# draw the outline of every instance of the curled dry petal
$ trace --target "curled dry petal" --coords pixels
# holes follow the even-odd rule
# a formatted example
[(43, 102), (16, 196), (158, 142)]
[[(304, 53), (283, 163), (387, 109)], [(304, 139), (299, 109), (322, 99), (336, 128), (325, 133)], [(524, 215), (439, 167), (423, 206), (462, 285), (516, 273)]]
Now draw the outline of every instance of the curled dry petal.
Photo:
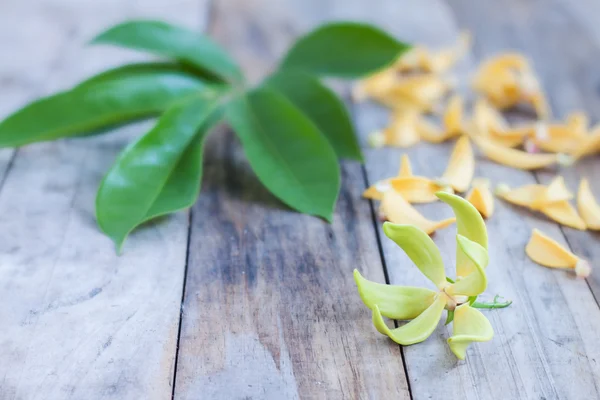
[(420, 140), (416, 126), (419, 116), (419, 114), (411, 110), (412, 111), (397, 111), (392, 114), (392, 119), (390, 124), (383, 132), (385, 145), (395, 147), (399, 147), (403, 148), (412, 146)]
[[(365, 198), (376, 200), (382, 200), (384, 190), (385, 191), (391, 189), (391, 180), (394, 178), (388, 178), (377, 182), (365, 190), (362, 195)], [(400, 166), (399, 168), (398, 177), (405, 178), (413, 176), (411, 164), (409, 158), (406, 154), (403, 154), (401, 158)]]
[(600, 152), (600, 125), (594, 128), (591, 133), (582, 140), (580, 142), (577, 148), (573, 152), (572, 154), (575, 159), (577, 159), (593, 154)]
[(493, 339), (494, 331), (489, 321), (479, 310), (472, 308), (467, 302), (457, 307), (454, 312), (453, 329), (453, 335), (448, 339), (448, 343), (453, 353), (460, 359), (465, 359), (468, 346), (473, 342), (484, 342)]
[(429, 235), (422, 230), (413, 225), (394, 224), (387, 222), (383, 224), (383, 232), (401, 248), (425, 276), (430, 280), (440, 289), (444, 288), (447, 284), (443, 261), (439, 250)]
[(433, 302), (436, 295), (434, 291), (424, 288), (391, 285), (375, 283), (365, 279), (355, 268), (354, 273), (354, 277), (358, 290), (360, 296), (365, 305), (372, 310), (378, 305), (381, 314), (389, 318), (400, 320), (412, 319), (415, 318), (428, 308)]
[(554, 268), (575, 268), (575, 266), (580, 259), (557, 242), (537, 229), (533, 229), (531, 237), (526, 247), (526, 253), (532, 260), (541, 265)]
[[(439, 199), (451, 206), (456, 216), (457, 230), (458, 234), (463, 236), (487, 249), (488, 245), (488, 238), (485, 224), (481, 215), (473, 205), (466, 200), (458, 196), (447, 193), (439, 192), (437, 195)], [(458, 277), (465, 277), (474, 272), (477, 268), (469, 256), (459, 247), (457, 251), (456, 268)]]
[(526, 254), (535, 262), (543, 266), (554, 268), (564, 268), (573, 269), (578, 277), (588, 277), (591, 271), (591, 267), (587, 261), (580, 258), (571, 252), (554, 240), (537, 229), (533, 229), (531, 237), (526, 247)]
[(386, 219), (392, 223), (403, 224), (410, 224), (414, 225), (428, 234), (430, 234), (451, 224), (455, 221), (455, 218), (450, 218), (439, 221), (433, 221), (426, 218), (420, 213), (395, 190), (389, 190), (384, 193), (381, 204), (381, 211)]
[(567, 200), (549, 204), (540, 209), (541, 212), (553, 220), (563, 225), (580, 230), (586, 230), (587, 227), (585, 221), (579, 215), (576, 210)]
[(473, 263), (475, 267), (471, 273), (463, 277), (447, 287), (445, 290), (450, 296), (462, 295), (467, 296), (477, 296), (486, 290), (487, 284), (487, 277), (485, 271), (489, 261), (488, 251), (480, 245), (459, 234), (457, 237), (457, 244), (460, 249)]
[(447, 135), (460, 135), (463, 131), (463, 111), (464, 105), (463, 98), (456, 94), (450, 98), (443, 116), (443, 124)]
[(402, 345), (409, 345), (421, 342), (428, 338), (436, 328), (440, 319), (442, 313), (446, 304), (446, 296), (439, 292), (432, 304), (416, 318), (404, 325), (395, 329), (391, 329), (386, 325), (378, 306), (374, 307), (372, 316), (374, 325), (379, 332), (389, 337), (395, 342)]
[(543, 168), (556, 164), (562, 163), (563, 158), (558, 154), (531, 154), (523, 151), (502, 146), (487, 138), (476, 136), (474, 140), (478, 147), (487, 158), (498, 163), (506, 165), (515, 168), (526, 170), (531, 170)]
[(588, 180), (584, 178), (581, 180), (577, 197), (577, 205), (579, 212), (588, 228), (594, 230), (600, 230), (600, 206), (594, 197), (589, 185)]
[(472, 147), (468, 136), (461, 136), (458, 140), (451, 155), (447, 168), (442, 177), (456, 192), (465, 192), (469, 187), (475, 171), (475, 161)]
[(482, 215), (485, 218), (489, 218), (493, 214), (494, 208), (494, 198), (490, 190), (489, 185), (482, 185), (476, 184), (474, 179), (473, 187), (466, 196), (466, 200), (470, 202)]
[(445, 190), (445, 187), (438, 182), (427, 178), (416, 176), (410, 176), (412, 177), (395, 178), (390, 181), (392, 188), (402, 195), (405, 200), (412, 204), (417, 203), (428, 203), (437, 201), (436, 193), (441, 190)]

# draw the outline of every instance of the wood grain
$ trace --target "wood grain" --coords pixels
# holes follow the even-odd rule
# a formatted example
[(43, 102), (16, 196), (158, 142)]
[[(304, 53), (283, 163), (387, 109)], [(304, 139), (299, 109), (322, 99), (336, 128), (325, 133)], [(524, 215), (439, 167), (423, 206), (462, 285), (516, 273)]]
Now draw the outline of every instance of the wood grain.
[[(133, 137), (147, 129), (149, 125), (139, 125), (109, 136), (28, 146), (18, 151), (0, 191), (0, 399), (165, 399), (171, 396), (174, 364), (187, 245), (188, 219), (185, 212), (164, 220), (161, 224), (150, 225), (131, 236), (123, 256), (118, 257), (111, 242), (99, 232), (94, 219), (94, 198), (99, 181), (120, 149)], [(130, 17), (153, 17), (172, 19), (199, 28), (205, 19), (199, 1), (76, 1), (60, 0), (24, 2), (9, 0), (0, 4), (0, 50), (4, 56), (0, 65), (0, 109), (3, 116), (25, 102), (45, 93), (66, 88), (81, 78), (108, 66), (133, 59), (135, 55), (129, 52), (101, 48), (84, 50), (85, 43), (101, 29)], [(0, 156), (0, 173), (10, 152), (3, 150)]]
[[(312, 399), (409, 398), (399, 347), (375, 334), (370, 319), (370, 314), (360, 301), (352, 277), (352, 269), (357, 268), (373, 278), (383, 282), (384, 276), (369, 205), (359, 197), (364, 187), (363, 171), (358, 164), (343, 164), (343, 186), (332, 226), (314, 217), (303, 216), (286, 209), (263, 188), (249, 169), (242, 152), (231, 132), (223, 131), (208, 144), (203, 194), (193, 211), (190, 253), (175, 389), (175, 399), (213, 398), (218, 399)], [(229, 48), (242, 63), (254, 81), (265, 75), (292, 38), (328, 18), (344, 17), (344, 2), (326, 1), (303, 2), (258, 0), (250, 2), (240, 0), (216, 3), (210, 32)]]
[[(491, 246), (490, 255), (488, 298), (498, 293), (515, 301), (511, 308), (486, 312), (495, 329), (495, 339), (490, 343), (474, 344), (469, 350), (466, 362), (457, 362), (444, 343), (452, 331), (441, 324), (433, 336), (424, 343), (403, 348), (412, 395), (414, 399), (429, 398), (503, 399), (510, 398), (594, 398), (598, 396), (597, 387), (600, 374), (596, 362), (600, 349), (592, 333), (597, 331), (600, 312), (585, 281), (577, 281), (565, 272), (549, 270), (534, 264), (526, 257), (524, 250), (532, 228), (537, 227), (564, 242), (559, 226), (498, 201), (497, 210), (488, 223)], [(510, 22), (519, 16), (525, 21), (525, 16), (519, 13), (527, 2), (518, 1), (497, 3), (490, 1), (476, 2), (462, 1), (445, 3), (440, 1), (412, 2), (390, 1), (385, 13), (390, 19), (385, 26), (398, 36), (436, 46), (452, 43), (460, 28), (472, 29), (477, 44), (473, 55), (458, 71), (468, 72), (483, 57), (500, 48), (488, 49), (487, 53), (480, 50), (496, 43), (497, 38), (520, 38), (527, 35), (514, 29)], [(397, 284), (424, 285), (428, 284), (399, 248), (380, 234), (390, 281)], [(431, 145), (423, 144), (408, 150), (418, 175), (439, 176), (443, 171), (452, 145)], [(393, 175), (397, 169), (402, 150), (386, 149), (367, 151), (367, 175), (370, 182)], [(477, 175), (489, 178), (495, 183), (505, 182), (515, 186), (535, 182), (536, 178), (531, 174), (480, 160), (477, 165)], [(380, 128), (387, 123), (387, 114), (376, 108), (361, 106), (355, 108), (360, 129), (364, 133)], [(453, 265), (455, 249), (455, 228), (451, 227), (436, 233), (435, 240), (441, 249), (448, 267)], [(429, 217), (437, 219), (451, 215), (449, 208), (438, 203), (418, 208)], [(542, 35), (530, 33), (527, 40), (536, 43), (542, 39)], [(403, 13), (390, 11), (395, 7), (401, 9)]]

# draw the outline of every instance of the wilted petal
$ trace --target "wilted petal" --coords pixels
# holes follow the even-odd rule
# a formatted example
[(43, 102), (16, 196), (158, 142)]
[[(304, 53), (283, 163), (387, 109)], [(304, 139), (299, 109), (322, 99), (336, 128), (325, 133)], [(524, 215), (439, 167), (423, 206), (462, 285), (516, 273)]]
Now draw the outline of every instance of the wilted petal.
[(442, 177), (445, 182), (448, 182), (453, 189), (458, 192), (465, 192), (469, 187), (475, 171), (475, 160), (472, 147), (468, 136), (462, 136), (457, 141), (452, 153), (447, 167)]
[(383, 226), (384, 233), (399, 246), (400, 246), (409, 257), (427, 278), (431, 280), (439, 289), (443, 288), (446, 284), (446, 276), (443, 261), (439, 250), (429, 235), (420, 229), (412, 225), (402, 225), (386, 222)]
[(453, 336), (448, 339), (448, 343), (453, 353), (460, 359), (465, 359), (467, 348), (471, 342), (483, 342), (491, 340), (494, 334), (493, 328), (487, 318), (478, 310), (469, 306), (470, 304), (466, 303), (455, 308), (453, 326)]
[(457, 243), (458, 247), (472, 262), (475, 268), (470, 274), (458, 280), (454, 283), (448, 286), (445, 290), (451, 296), (457, 295), (476, 296), (484, 292), (487, 286), (487, 278), (485, 269), (489, 261), (488, 251), (476, 242), (472, 241), (461, 235), (457, 235)]
[(434, 291), (424, 288), (391, 285), (375, 283), (366, 279), (355, 268), (354, 276), (358, 289), (359, 294), (365, 305), (369, 308), (373, 310), (377, 304), (382, 315), (392, 319), (403, 320), (415, 318), (423, 312), (433, 303), (436, 293)]
[(540, 211), (547, 216), (560, 224), (571, 227), (575, 229), (582, 230), (586, 230), (586, 223), (579, 215), (576, 210), (568, 201), (564, 200), (564, 201), (555, 202), (544, 206)]
[[(477, 243), (487, 250), (488, 240), (486, 227), (482, 217), (478, 210), (470, 203), (466, 200), (458, 196), (447, 193), (439, 192), (437, 195), (440, 199), (452, 207), (457, 219), (457, 230), (458, 234), (463, 236), (472, 241)], [(457, 276), (461, 277), (465, 277), (477, 270), (476, 267), (471, 259), (459, 247), (457, 250), (457, 259), (456, 264)]]
[(421, 342), (428, 338), (436, 328), (440, 319), (443, 310), (446, 304), (446, 299), (443, 294), (439, 294), (431, 305), (422, 313), (417, 317), (408, 323), (396, 329), (391, 329), (387, 326), (377, 305), (373, 308), (373, 322), (377, 330), (381, 333), (388, 336), (395, 342), (402, 345), (409, 345)]
[(600, 206), (594, 197), (589, 185), (588, 180), (584, 178), (581, 180), (577, 198), (577, 205), (579, 212), (581, 215), (588, 228), (594, 230), (600, 230)]
[(494, 198), (490, 190), (489, 186), (489, 182), (486, 184), (482, 184), (476, 183), (475, 178), (473, 181), (473, 187), (470, 191), (465, 198), (481, 213), (484, 218), (489, 218), (493, 214), (494, 208)]
[(533, 229), (531, 237), (526, 247), (526, 254), (535, 262), (546, 267), (559, 268), (574, 268), (579, 260), (579, 258), (554, 240), (537, 229)]
[(455, 217), (439, 221), (433, 221), (426, 218), (420, 213), (409, 203), (397, 191), (392, 189), (385, 192), (383, 194), (380, 210), (384, 218), (393, 223), (400, 224), (409, 224), (414, 225), (428, 234), (430, 234), (451, 224), (455, 221)]
[(411, 176), (409, 177), (394, 178), (390, 181), (392, 186), (397, 192), (401, 194), (404, 199), (410, 203), (428, 203), (438, 201), (436, 194), (439, 191), (445, 189), (445, 187), (433, 180), (424, 177), (416, 176)]

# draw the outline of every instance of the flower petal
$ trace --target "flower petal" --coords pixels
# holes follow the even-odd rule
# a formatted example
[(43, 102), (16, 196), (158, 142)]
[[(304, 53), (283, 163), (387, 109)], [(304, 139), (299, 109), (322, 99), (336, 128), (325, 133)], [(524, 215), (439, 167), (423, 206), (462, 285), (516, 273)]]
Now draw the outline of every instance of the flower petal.
[(534, 200), (530, 205), (531, 209), (537, 210), (541, 209), (547, 205), (551, 203), (559, 202), (565, 200), (570, 200), (574, 197), (572, 192), (568, 189), (562, 176), (556, 176), (550, 183)]
[(481, 213), (484, 218), (489, 218), (493, 214), (494, 208), (494, 199), (492, 194), (488, 186), (474, 186), (472, 190), (467, 194), (466, 199), (468, 201), (475, 206), (476, 209)]
[(554, 268), (575, 268), (579, 260), (579, 258), (554, 240), (537, 229), (533, 229), (531, 237), (526, 247), (526, 254), (535, 262), (543, 266)]
[(392, 115), (392, 119), (390, 125), (384, 130), (385, 142), (386, 145), (396, 147), (403, 147), (401, 148), (409, 147), (417, 143), (420, 139), (419, 135), (416, 129), (417, 120), (419, 116), (415, 111), (411, 110), (409, 111), (395, 111)]
[(395, 190), (387, 190), (383, 195), (380, 210), (385, 218), (389, 221), (393, 223), (414, 225), (428, 234), (430, 234), (451, 224), (455, 221), (455, 217), (439, 221), (433, 221), (426, 218), (421, 214)]
[(506, 185), (500, 184), (497, 188), (496, 193), (499, 197), (513, 204), (526, 207), (530, 207), (539, 197), (544, 195), (546, 188), (544, 185), (536, 184), (525, 185), (518, 188), (512, 189)]
[(475, 160), (472, 147), (468, 136), (462, 136), (457, 141), (452, 153), (447, 167), (442, 177), (446, 181), (447, 181), (454, 190), (458, 192), (465, 192), (469, 187), (475, 171)]
[[(447, 193), (439, 192), (436, 196), (452, 207), (457, 219), (457, 230), (458, 234), (463, 236), (470, 240), (479, 244), (486, 250), (488, 246), (488, 240), (486, 227), (482, 217), (478, 210), (470, 203), (466, 200), (458, 196)], [(465, 277), (475, 271), (476, 267), (471, 259), (460, 248), (457, 248), (456, 268), (458, 277)]]
[(567, 162), (567, 157), (561, 154), (534, 154), (519, 150), (503, 146), (493, 141), (492, 139), (479, 136), (475, 136), (473, 139), (483, 154), (489, 159), (495, 162), (519, 169), (526, 170), (533, 170)]
[(462, 98), (458, 94), (454, 94), (449, 100), (445, 111), (443, 117), (443, 122), (445, 130), (447, 135), (457, 135), (463, 132), (463, 113), (464, 103)]
[(402, 345), (409, 345), (421, 342), (427, 339), (433, 333), (439, 322), (443, 310), (446, 304), (445, 296), (439, 294), (430, 306), (416, 318), (404, 325), (395, 329), (390, 329), (385, 323), (383, 319), (378, 306), (374, 307), (372, 316), (374, 325), (379, 332), (389, 337), (395, 342)]
[(411, 163), (409, 158), (407, 154), (403, 154), (401, 158), (400, 166), (398, 174), (398, 177), (403, 178), (409, 177), (413, 176)]
[(544, 214), (560, 224), (580, 230), (586, 230), (586, 223), (579, 215), (576, 210), (568, 201), (565, 200), (545, 205), (540, 211)]
[(428, 203), (437, 201), (438, 199), (435, 194), (436, 193), (445, 187), (430, 179), (417, 176), (410, 176), (412, 177), (395, 178), (390, 181), (393, 188), (402, 195), (403, 198), (410, 203)]
[(458, 295), (473, 296), (477, 296), (486, 290), (487, 284), (487, 278), (485, 269), (489, 261), (488, 251), (476, 242), (472, 241), (461, 235), (457, 235), (457, 244), (460, 249), (473, 263), (475, 269), (468, 275), (448, 286), (445, 290), (450, 296)]
[(447, 284), (443, 261), (439, 250), (428, 234), (414, 225), (402, 225), (385, 222), (383, 226), (384, 233), (399, 246), (401, 247), (408, 256), (428, 279), (430, 279), (437, 287), (441, 289)]
[(600, 230), (600, 206), (594, 197), (589, 185), (588, 180), (584, 178), (581, 180), (578, 192), (577, 201), (577, 206), (580, 213), (588, 228), (594, 230)]
[(492, 340), (494, 332), (489, 320), (477, 309), (470, 307), (468, 303), (459, 306), (455, 309), (453, 325), (453, 336), (448, 339), (448, 343), (452, 352), (461, 360), (465, 358), (467, 348), (471, 342), (482, 342)]
[(412, 319), (415, 318), (429, 307), (434, 301), (436, 292), (429, 289), (423, 288), (382, 284), (373, 282), (366, 279), (355, 268), (354, 273), (354, 277), (358, 290), (360, 296), (365, 305), (372, 310), (378, 305), (381, 314), (389, 318), (400, 320)]

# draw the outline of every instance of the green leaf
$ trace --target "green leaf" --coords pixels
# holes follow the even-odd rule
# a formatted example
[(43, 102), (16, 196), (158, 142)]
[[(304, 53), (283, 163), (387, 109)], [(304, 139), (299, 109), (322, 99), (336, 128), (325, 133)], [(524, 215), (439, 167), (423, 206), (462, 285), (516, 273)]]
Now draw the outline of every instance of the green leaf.
[(227, 81), (242, 81), (242, 73), (236, 64), (222, 48), (208, 37), (186, 29), (158, 21), (137, 20), (124, 22), (113, 27), (97, 36), (91, 43), (112, 44), (133, 49), (146, 51), (171, 58), (194, 67), (203, 73), (208, 73)]
[(340, 22), (321, 26), (298, 40), (287, 53), (281, 65), (281, 69), (299, 69), (319, 75), (336, 76), (346, 78), (357, 78), (373, 72), (393, 62), (403, 52), (410, 47), (406, 44), (398, 41), (381, 30), (366, 24), (347, 22)]
[[(198, 141), (202, 140), (209, 128), (219, 105), (219, 99), (216, 92), (206, 92), (175, 105), (165, 112), (153, 129), (124, 150), (120, 155), (101, 183), (96, 200), (96, 213), (99, 226), (115, 243), (119, 251), (128, 234), (138, 225), (154, 217), (183, 208), (191, 204), (193, 193), (197, 193), (198, 182), (193, 181), (202, 171), (192, 168), (200, 168), (196, 163), (201, 157)], [(194, 142), (196, 135), (201, 136)], [(190, 184), (189, 188), (183, 187)]]
[[(131, 76), (143, 75), (161, 73), (180, 73), (186, 75), (193, 75), (197, 72), (183, 64), (175, 62), (141, 62), (122, 65), (99, 73), (91, 77), (77, 85), (77, 89), (89, 85), (93, 85), (98, 83)], [(210, 81), (210, 76), (204, 76), (202, 80)]]
[(316, 127), (307, 117), (282, 95), (270, 88), (261, 87), (235, 99), (227, 107), (226, 117), (240, 139), (248, 160), (259, 179), (271, 192), (289, 206), (301, 212), (320, 216), (331, 221), (334, 208), (340, 186), (340, 172), (335, 153), (329, 144)]
[(447, 325), (453, 321), (454, 319), (454, 311), (447, 310), (447, 317), (445, 321), (445, 325)]
[(207, 87), (203, 82), (191, 75), (172, 71), (149, 71), (138, 76), (126, 75), (121, 78), (98, 82), (40, 99), (26, 106), (0, 122), (0, 147), (13, 147), (35, 142), (51, 140), (84, 133), (158, 114), (174, 103)]
[(267, 85), (278, 90), (306, 115), (310, 118), (313, 122), (326, 137), (338, 156), (342, 158), (347, 158), (362, 161), (363, 159), (354, 129), (349, 115), (343, 102), (328, 88), (312, 75), (299, 71), (281, 71), (268, 79)]

